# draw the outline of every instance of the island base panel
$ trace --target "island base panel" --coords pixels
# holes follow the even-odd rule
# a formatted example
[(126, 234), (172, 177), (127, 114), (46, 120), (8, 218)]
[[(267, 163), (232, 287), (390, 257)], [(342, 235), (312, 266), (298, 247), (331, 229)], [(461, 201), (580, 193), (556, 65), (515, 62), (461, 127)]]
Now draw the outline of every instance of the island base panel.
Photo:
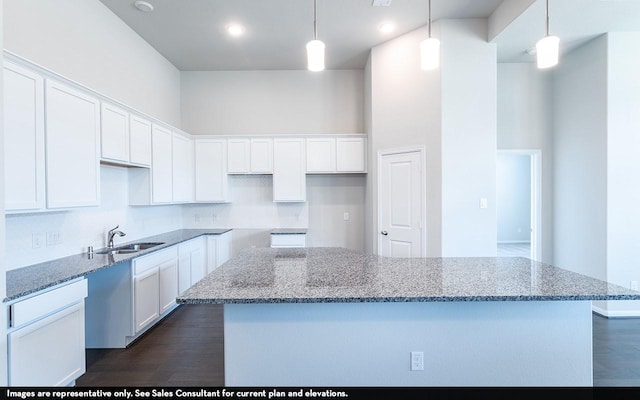
[[(225, 385), (230, 386), (592, 386), (592, 314), (590, 301), (516, 301), (508, 302), (326, 303), (248, 304), (224, 304)], [(424, 370), (410, 371), (410, 355), (412, 351), (424, 352)]]

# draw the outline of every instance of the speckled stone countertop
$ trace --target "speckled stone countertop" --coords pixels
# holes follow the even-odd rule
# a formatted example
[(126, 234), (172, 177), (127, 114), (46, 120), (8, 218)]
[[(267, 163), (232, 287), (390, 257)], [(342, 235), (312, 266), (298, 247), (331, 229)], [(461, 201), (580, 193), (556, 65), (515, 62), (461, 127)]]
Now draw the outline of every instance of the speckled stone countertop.
[(153, 252), (203, 235), (217, 235), (226, 233), (231, 229), (218, 229), (202, 230), (188, 229), (186, 230), (179, 230), (152, 236), (129, 242), (118, 242), (115, 248), (132, 243), (138, 243), (161, 242), (162, 244), (149, 249), (127, 254), (98, 254), (102, 249), (96, 249), (93, 255), (86, 253), (66, 257), (7, 271), (6, 276), (6, 297), (3, 302), (10, 301), (91, 273)]
[(305, 234), (307, 233), (307, 229), (303, 228), (281, 228), (279, 229), (272, 229), (270, 233), (275, 235), (296, 234)]
[(176, 301), (183, 304), (212, 303), (308, 303), (353, 302), (516, 301), (561, 300), (640, 300), (640, 292), (634, 291), (549, 265), (522, 258), (390, 258), (368, 255), (342, 248), (257, 248), (244, 250), (189, 289)]

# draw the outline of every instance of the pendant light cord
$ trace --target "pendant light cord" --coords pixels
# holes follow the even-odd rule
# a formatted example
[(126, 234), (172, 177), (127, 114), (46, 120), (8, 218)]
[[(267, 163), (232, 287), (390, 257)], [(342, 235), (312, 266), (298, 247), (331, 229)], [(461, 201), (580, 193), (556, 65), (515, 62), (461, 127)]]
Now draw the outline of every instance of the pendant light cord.
[(549, 0), (546, 0), (546, 36), (549, 36), (550, 29), (549, 28), (550, 23), (549, 14)]
[(431, 0), (429, 0), (428, 5), (428, 37), (431, 38)]
[(314, 40), (317, 40), (317, 9), (316, 0), (314, 0)]

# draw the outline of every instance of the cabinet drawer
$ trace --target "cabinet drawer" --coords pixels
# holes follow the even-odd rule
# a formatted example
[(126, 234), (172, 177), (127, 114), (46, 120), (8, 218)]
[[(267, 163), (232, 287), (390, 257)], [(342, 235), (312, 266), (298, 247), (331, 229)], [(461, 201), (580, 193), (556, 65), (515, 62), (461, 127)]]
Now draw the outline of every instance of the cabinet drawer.
[(306, 234), (271, 234), (271, 247), (306, 247)]
[(87, 297), (88, 292), (86, 278), (72, 283), (68, 284), (17, 302), (10, 306), (11, 322), (11, 327), (18, 327), (29, 322), (66, 307)]
[(136, 275), (140, 274), (165, 262), (170, 259), (177, 259), (177, 246), (171, 246), (171, 247), (157, 251), (147, 255), (134, 259), (133, 264), (133, 274)]

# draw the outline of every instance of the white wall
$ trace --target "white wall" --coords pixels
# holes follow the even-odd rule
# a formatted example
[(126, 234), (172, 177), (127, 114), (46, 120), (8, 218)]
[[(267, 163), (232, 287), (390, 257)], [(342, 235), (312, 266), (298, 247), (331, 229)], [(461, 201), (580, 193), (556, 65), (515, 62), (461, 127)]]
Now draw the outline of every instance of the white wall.
[(5, 0), (4, 5), (5, 20), (4, 25), (4, 46), (8, 50), (104, 94), (174, 126), (180, 127), (180, 75), (178, 70), (98, 0), (60, 0), (52, 1), (30, 0)]
[[(639, 238), (640, 214), (640, 116), (640, 81), (637, 76), (640, 69), (640, 51), (637, 45), (640, 41), (640, 32), (627, 32), (623, 33), (608, 33), (607, 38), (608, 63), (607, 74), (608, 91), (607, 118), (607, 145), (606, 149), (607, 165), (607, 281), (628, 287), (631, 281), (640, 281), (640, 273), (636, 260), (640, 259), (640, 242)], [(632, 310), (636, 316), (640, 315), (640, 302), (619, 301), (621, 302), (608, 302), (607, 308), (610, 314), (623, 313)]]
[[(177, 127), (180, 123), (180, 72), (97, 0), (61, 0), (57, 1), (9, 0), (4, 2), (4, 43), (7, 50), (149, 115)], [(6, 218), (7, 243), (6, 262), (9, 269), (81, 252), (89, 245), (103, 246), (106, 231), (119, 223), (127, 235), (123, 240), (129, 240), (182, 227), (182, 213), (179, 206), (139, 208), (127, 207), (128, 178), (126, 169), (102, 167), (102, 206), (46, 214), (14, 215)], [(47, 232), (60, 232), (62, 244), (32, 249), (32, 235), (46, 235)]]
[[(101, 166), (101, 203), (99, 207), (86, 207), (73, 210), (21, 215), (10, 215), (6, 217), (7, 269), (13, 269), (53, 259), (84, 252), (90, 244), (96, 249), (107, 246), (106, 235), (108, 230), (119, 224), (120, 230), (126, 233), (126, 237), (115, 237), (115, 243), (134, 240), (155, 234), (182, 228), (182, 212), (179, 206), (128, 207), (128, 169), (119, 167)], [(61, 244), (46, 246), (46, 234), (59, 232), (61, 236)], [(33, 235), (40, 235), (43, 243), (42, 247), (33, 249)]]
[(327, 70), (320, 73), (305, 71), (226, 71), (182, 72), (182, 109), (183, 129), (192, 134), (292, 134), (363, 133), (365, 128), (363, 122), (363, 97), (363, 70)]
[(529, 155), (499, 154), (497, 158), (497, 185), (496, 196), (497, 218), (497, 243), (530, 243), (531, 217), (531, 160)]
[[(360, 70), (328, 70), (320, 73), (304, 71), (210, 71), (182, 72), (182, 120), (184, 131), (195, 134), (259, 135), (278, 134), (343, 134), (364, 132), (364, 72)], [(327, 175), (307, 177), (307, 202), (303, 204), (272, 203), (272, 176), (231, 176), (229, 183), (233, 202), (225, 205), (196, 205), (184, 207), (184, 227), (224, 227), (234, 229), (234, 251), (247, 246), (265, 247), (269, 245), (269, 230), (276, 228), (308, 228), (307, 244), (311, 246), (340, 246), (364, 251), (364, 216), (366, 180), (360, 175)], [(343, 219), (344, 212), (350, 212), (349, 222)], [(208, 216), (196, 222), (196, 215)], [(214, 213), (218, 214), (215, 221), (208, 217)]]
[[(377, 254), (378, 228), (377, 182), (378, 174), (377, 155), (379, 151), (415, 146), (425, 146), (427, 169), (426, 174), (427, 196), (426, 204), (427, 222), (427, 256), (439, 256), (441, 251), (440, 233), (441, 203), (441, 180), (440, 71), (424, 71), (420, 69), (419, 44), (427, 35), (427, 28), (421, 28), (373, 48), (370, 57), (370, 92), (367, 96), (370, 103), (369, 152), (369, 172), (367, 178), (367, 217), (371, 219), (371, 227), (367, 229), (366, 246), (367, 250)], [(438, 35), (438, 24), (434, 24), (432, 32), (434, 36)]]
[(564, 56), (554, 73), (553, 101), (554, 105), (553, 149), (554, 171), (554, 264), (559, 267), (575, 271), (596, 278), (606, 280), (607, 247), (607, 223), (606, 219), (607, 201), (607, 117), (607, 50), (606, 37), (602, 36)]
[(553, 71), (541, 71), (532, 63), (499, 63), (498, 67), (497, 96), (497, 146), (499, 150), (540, 150), (542, 165), (542, 205), (542, 257), (541, 262), (553, 263), (553, 125), (553, 98), (552, 83)]
[[(487, 43), (487, 21), (483, 19), (468, 19), (464, 20), (444, 20), (439, 23), (442, 43), (441, 51), (442, 153), (442, 256), (496, 256), (496, 169), (497, 129), (496, 115), (497, 109), (497, 59), (496, 44)], [(487, 198), (488, 208), (480, 209), (479, 203), (481, 198)]]
[[(427, 218), (427, 256), (483, 256), (496, 254), (495, 164), (496, 160), (496, 49), (494, 44), (487, 43), (487, 21), (483, 19), (462, 20), (441, 20), (434, 24), (432, 35), (441, 39), (441, 68), (435, 71), (420, 70), (419, 43), (427, 37), (427, 28), (421, 28), (380, 45), (372, 49), (370, 61), (371, 98), (370, 155), (371, 160), (367, 184), (372, 189), (366, 214), (373, 216), (372, 228), (367, 231), (366, 248), (377, 252), (377, 153), (381, 150), (425, 145), (427, 168), (426, 176), (427, 194), (426, 208)], [(488, 198), (489, 209), (479, 209), (479, 198)]]

